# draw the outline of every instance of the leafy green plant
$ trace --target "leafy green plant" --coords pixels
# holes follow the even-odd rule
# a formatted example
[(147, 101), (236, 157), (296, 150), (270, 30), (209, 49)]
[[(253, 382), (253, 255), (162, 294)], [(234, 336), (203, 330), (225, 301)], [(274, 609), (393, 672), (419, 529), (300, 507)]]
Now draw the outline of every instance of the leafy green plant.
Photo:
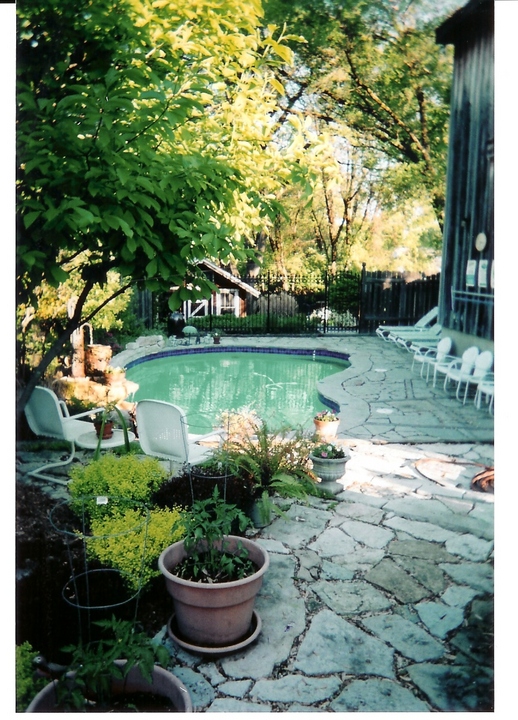
[[(74, 673), (73, 679), (68, 673), (59, 678), (57, 688), (59, 705), (66, 709), (83, 711), (94, 703), (95, 710), (108, 707), (111, 700), (111, 678), (125, 679), (132, 668), (138, 666), (145, 680), (151, 681), (155, 661), (165, 666), (170, 662), (170, 655), (164, 646), (153, 642), (143, 633), (136, 630), (131, 621), (118, 620), (113, 615), (111, 620), (102, 620), (94, 623), (110, 634), (100, 640), (83, 645), (65, 647), (64, 651), (72, 654), (69, 671)], [(126, 663), (122, 665), (114, 664), (117, 659), (125, 659)]]
[[(256, 497), (261, 497), (265, 491), (270, 495), (277, 493), (284, 497), (294, 497), (302, 499), (308, 495), (315, 493), (315, 485), (308, 466), (308, 459), (313, 443), (310, 437), (303, 432), (287, 428), (276, 432), (270, 431), (267, 423), (248, 414), (240, 430), (236, 429), (224, 444), (223, 449), (241, 473), (253, 479)], [(233, 427), (237, 427), (234, 419)]]
[(346, 456), (345, 452), (343, 448), (339, 447), (332, 443), (323, 443), (316, 446), (312, 449), (311, 454), (315, 457), (325, 459), (334, 459), (345, 458)]
[[(184, 513), (178, 508), (170, 509), (150, 509), (147, 523), (142, 511), (130, 509), (114, 516), (101, 519), (94, 519), (91, 524), (92, 537), (87, 540), (88, 552), (106, 565), (119, 570), (129, 588), (135, 591), (143, 587), (154, 577), (158, 576), (157, 561), (162, 550), (170, 544), (182, 539), (185, 533), (184, 524)], [(138, 528), (131, 533), (130, 528)]]
[(335, 422), (340, 419), (337, 414), (331, 410), (324, 410), (317, 413), (314, 417), (315, 420), (321, 422)]
[(175, 568), (175, 574), (180, 576), (207, 582), (222, 582), (242, 578), (254, 573), (256, 568), (249, 559), (247, 550), (241, 546), (234, 552), (229, 552), (225, 536), (231, 534), (234, 523), (238, 523), (239, 531), (243, 532), (252, 522), (236, 505), (226, 503), (220, 498), (218, 490), (215, 486), (212, 496), (204, 500), (194, 501), (192, 511), (186, 516), (184, 546), (189, 556)]
[(24, 712), (26, 708), (32, 699), (48, 682), (45, 678), (35, 676), (33, 660), (37, 654), (30, 643), (28, 641), (16, 646), (16, 655), (15, 659), (16, 667), (16, 712)]
[(72, 498), (76, 499), (83, 496), (116, 496), (139, 502), (148, 502), (153, 492), (157, 490), (167, 477), (167, 473), (156, 458), (146, 457), (142, 458), (131, 454), (118, 457), (111, 453), (106, 453), (100, 459), (94, 460), (86, 465), (77, 465), (70, 470), (71, 481), (68, 486)]

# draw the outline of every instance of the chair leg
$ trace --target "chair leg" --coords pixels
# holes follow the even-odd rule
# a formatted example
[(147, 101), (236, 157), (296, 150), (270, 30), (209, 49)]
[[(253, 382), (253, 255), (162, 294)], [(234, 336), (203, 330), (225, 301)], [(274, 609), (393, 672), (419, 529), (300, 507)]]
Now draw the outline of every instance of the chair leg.
[(69, 456), (66, 460), (53, 463), (48, 463), (27, 473), (28, 476), (66, 486), (70, 483), (70, 479), (66, 480), (50, 475), (42, 471), (47, 471), (59, 467), (63, 467), (71, 463), (75, 456), (75, 445), (73, 441), (71, 444), (71, 452)]

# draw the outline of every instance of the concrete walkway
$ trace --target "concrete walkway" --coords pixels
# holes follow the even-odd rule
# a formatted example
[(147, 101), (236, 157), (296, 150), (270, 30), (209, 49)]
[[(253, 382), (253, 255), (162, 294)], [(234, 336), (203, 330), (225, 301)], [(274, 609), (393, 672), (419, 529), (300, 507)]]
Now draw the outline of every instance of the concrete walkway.
[[(472, 489), (471, 481), (483, 468), (493, 466), (493, 420), (486, 410), (476, 410), (472, 401), (464, 406), (440, 387), (434, 389), (410, 371), (412, 355), (378, 339), (346, 336), (303, 339), (260, 338), (253, 341), (256, 345), (322, 348), (350, 353), (351, 367), (327, 380), (318, 389), (340, 405), (341, 424), (338, 441), (352, 450), (340, 492), (333, 500), (310, 499), (307, 504), (285, 502), (288, 519), (280, 518), (253, 536), (269, 551), (271, 563), (256, 605), (263, 629), (255, 644), (227, 657), (201, 657), (178, 647), (168, 638), (165, 626), (158, 636), (172, 652), (172, 670), (189, 687), (196, 712), (456, 712), (491, 711), (493, 706), (493, 494)], [(251, 345), (250, 338), (223, 339), (228, 346)], [(141, 350), (123, 352), (117, 360), (122, 364)]]

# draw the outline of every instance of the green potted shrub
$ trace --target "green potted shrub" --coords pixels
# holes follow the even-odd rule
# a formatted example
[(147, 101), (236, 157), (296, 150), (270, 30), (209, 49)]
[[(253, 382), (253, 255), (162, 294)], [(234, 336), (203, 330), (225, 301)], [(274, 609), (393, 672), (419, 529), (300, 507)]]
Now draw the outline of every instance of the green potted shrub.
[(76, 465), (70, 469), (70, 480), (68, 487), (72, 499), (84, 496), (117, 496), (141, 502), (148, 502), (153, 492), (157, 490), (167, 477), (167, 473), (163, 468), (157, 458), (147, 457), (140, 457), (132, 454), (120, 456), (105, 452), (99, 459), (95, 459), (86, 465)]
[[(178, 712), (192, 712), (192, 703), (187, 690), (181, 681), (157, 663), (167, 667), (171, 660), (169, 652), (164, 646), (152, 641), (143, 633), (136, 630), (133, 622), (113, 619), (96, 622), (109, 634), (99, 640), (84, 645), (70, 646), (63, 649), (71, 655), (69, 666), (63, 670), (59, 678), (49, 683), (34, 697), (26, 712), (104, 712), (145, 709), (173, 709)], [(142, 706), (142, 695), (146, 696)]]
[(235, 525), (242, 534), (251, 521), (237, 506), (223, 502), (216, 487), (212, 496), (194, 503), (185, 523), (185, 536), (183, 540), (172, 544), (161, 553), (158, 565), (165, 579), (167, 589), (173, 599), (174, 613), (168, 624), (169, 635), (179, 644), (188, 649), (205, 653), (228, 652), (253, 641), (260, 631), (260, 623), (254, 611), (255, 599), (269, 565), (269, 555), (259, 544), (245, 537), (230, 534)]
[[(156, 458), (128, 455), (118, 456), (108, 453), (84, 466), (76, 466), (71, 472), (72, 479), (68, 486), (71, 498), (52, 510), (51, 521), (57, 530), (61, 532), (67, 543), (82, 541), (85, 552), (78, 555), (71, 570), (76, 577), (83, 577), (82, 570), (92, 571), (97, 579), (99, 570), (105, 571), (102, 576), (119, 588), (119, 577), (122, 582), (119, 592), (121, 597), (130, 599), (137, 596), (155, 576), (159, 576), (157, 561), (162, 549), (183, 537), (183, 511), (175, 506), (160, 509), (152, 505), (152, 496), (167, 478), (167, 474)], [(81, 592), (88, 596), (88, 589), (82, 581), (79, 586)]]

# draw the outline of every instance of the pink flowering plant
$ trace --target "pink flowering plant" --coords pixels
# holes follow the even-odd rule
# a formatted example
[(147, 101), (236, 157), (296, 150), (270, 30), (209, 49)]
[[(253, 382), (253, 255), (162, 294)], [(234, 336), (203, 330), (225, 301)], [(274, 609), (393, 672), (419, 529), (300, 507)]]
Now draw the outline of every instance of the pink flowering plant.
[(334, 412), (330, 410), (321, 411), (314, 416), (315, 421), (331, 422), (336, 421), (339, 419), (338, 415)]
[(338, 459), (346, 457), (343, 448), (342, 448), (330, 443), (324, 443), (317, 446), (312, 450), (311, 454), (313, 457), (325, 459)]

